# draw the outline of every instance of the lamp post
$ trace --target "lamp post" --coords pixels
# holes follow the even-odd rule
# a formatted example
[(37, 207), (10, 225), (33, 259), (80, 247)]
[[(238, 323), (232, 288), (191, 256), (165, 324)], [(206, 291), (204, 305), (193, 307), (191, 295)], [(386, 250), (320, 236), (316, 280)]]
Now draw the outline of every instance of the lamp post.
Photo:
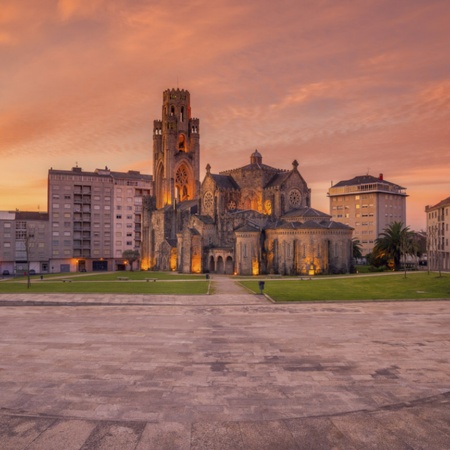
[(27, 263), (27, 288), (29, 289), (31, 284), (30, 273), (30, 252), (32, 245), (32, 240), (34, 240), (34, 232), (27, 229), (25, 240), (25, 247)]

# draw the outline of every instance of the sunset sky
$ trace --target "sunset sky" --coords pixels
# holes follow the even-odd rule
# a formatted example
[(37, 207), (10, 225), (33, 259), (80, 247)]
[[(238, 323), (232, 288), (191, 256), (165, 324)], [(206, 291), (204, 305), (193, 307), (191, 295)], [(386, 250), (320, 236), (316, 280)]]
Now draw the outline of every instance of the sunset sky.
[(431, 0), (219, 0), (161, 1), (139, 0), (0, 0), (0, 210), (47, 210), (47, 169), (70, 169), (77, 164), (88, 172), (106, 166), (116, 171), (138, 170), (152, 174), (152, 120), (161, 118), (162, 91), (179, 86), (191, 92), (192, 116), (200, 118), (201, 169), (209, 162), (214, 173), (248, 164), (251, 153), (258, 148), (265, 164), (289, 170), (294, 159), (312, 191), (312, 207), (329, 212), (327, 193), (330, 184), (359, 175), (383, 173), (385, 179), (407, 188), (407, 225), (416, 230), (425, 229), (424, 205), (435, 204), (450, 195), (450, 1)]

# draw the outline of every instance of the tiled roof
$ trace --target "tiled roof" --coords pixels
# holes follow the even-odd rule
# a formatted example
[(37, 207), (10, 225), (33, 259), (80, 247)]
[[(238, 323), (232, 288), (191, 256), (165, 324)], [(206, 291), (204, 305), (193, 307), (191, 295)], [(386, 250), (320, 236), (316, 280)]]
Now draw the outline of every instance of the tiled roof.
[(227, 175), (211, 174), (211, 175), (217, 186), (221, 189), (225, 189), (232, 190), (239, 189), (239, 187), (235, 181), (231, 176)]
[(285, 214), (283, 217), (288, 218), (297, 218), (295, 217), (302, 218), (330, 218), (331, 216), (323, 212), (322, 212), (310, 207), (300, 207)]
[(450, 205), (450, 197), (447, 197), (447, 198), (441, 201), (435, 205), (431, 206), (428, 207), (428, 209), (440, 208), (441, 207)]
[(280, 186), (289, 176), (291, 172), (283, 172), (279, 173), (276, 173), (270, 181), (266, 184), (265, 188), (268, 188), (276, 186)]

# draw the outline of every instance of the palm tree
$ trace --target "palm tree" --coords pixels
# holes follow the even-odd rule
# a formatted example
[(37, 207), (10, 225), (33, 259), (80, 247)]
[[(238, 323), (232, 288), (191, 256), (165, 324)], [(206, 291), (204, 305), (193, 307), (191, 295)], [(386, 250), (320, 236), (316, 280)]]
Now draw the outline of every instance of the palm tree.
[(384, 230), (375, 241), (374, 253), (377, 253), (381, 256), (387, 257), (393, 264), (394, 270), (399, 270), (402, 255), (411, 254), (413, 253), (413, 245), (412, 247), (413, 234), (408, 227), (404, 227), (403, 223), (399, 222), (393, 222), (384, 229)]
[(354, 238), (352, 240), (353, 258), (357, 259), (361, 259), (363, 255), (362, 254), (362, 246), (359, 240)]

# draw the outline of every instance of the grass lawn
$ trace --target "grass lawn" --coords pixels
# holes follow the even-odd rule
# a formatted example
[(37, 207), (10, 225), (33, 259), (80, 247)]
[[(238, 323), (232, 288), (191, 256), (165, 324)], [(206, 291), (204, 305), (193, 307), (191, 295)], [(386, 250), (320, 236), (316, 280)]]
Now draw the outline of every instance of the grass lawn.
[[(109, 272), (97, 274), (85, 273), (81, 274), (75, 273), (45, 275), (42, 281), (39, 276), (31, 276), (31, 286), (27, 289), (27, 277), (20, 277), (0, 282), (0, 293), (107, 293), (130, 294), (160, 294), (183, 295), (199, 295), (208, 293), (208, 282), (203, 275), (183, 275), (171, 273), (155, 272)], [(157, 279), (157, 282), (146, 282), (145, 278)], [(127, 277), (127, 281), (120, 281), (117, 277)], [(63, 278), (72, 282), (62, 282)]]
[[(395, 300), (406, 299), (450, 298), (450, 275), (446, 274), (441, 277), (434, 273), (408, 273), (405, 279), (403, 273), (395, 274), (360, 276), (356, 275), (348, 278), (338, 278), (318, 277), (311, 280), (290, 279), (272, 280), (266, 280), (264, 292), (276, 301), (304, 301), (343, 300), (364, 300), (391, 299)], [(258, 294), (259, 290), (258, 280), (253, 281), (241, 281), (242, 284)]]

